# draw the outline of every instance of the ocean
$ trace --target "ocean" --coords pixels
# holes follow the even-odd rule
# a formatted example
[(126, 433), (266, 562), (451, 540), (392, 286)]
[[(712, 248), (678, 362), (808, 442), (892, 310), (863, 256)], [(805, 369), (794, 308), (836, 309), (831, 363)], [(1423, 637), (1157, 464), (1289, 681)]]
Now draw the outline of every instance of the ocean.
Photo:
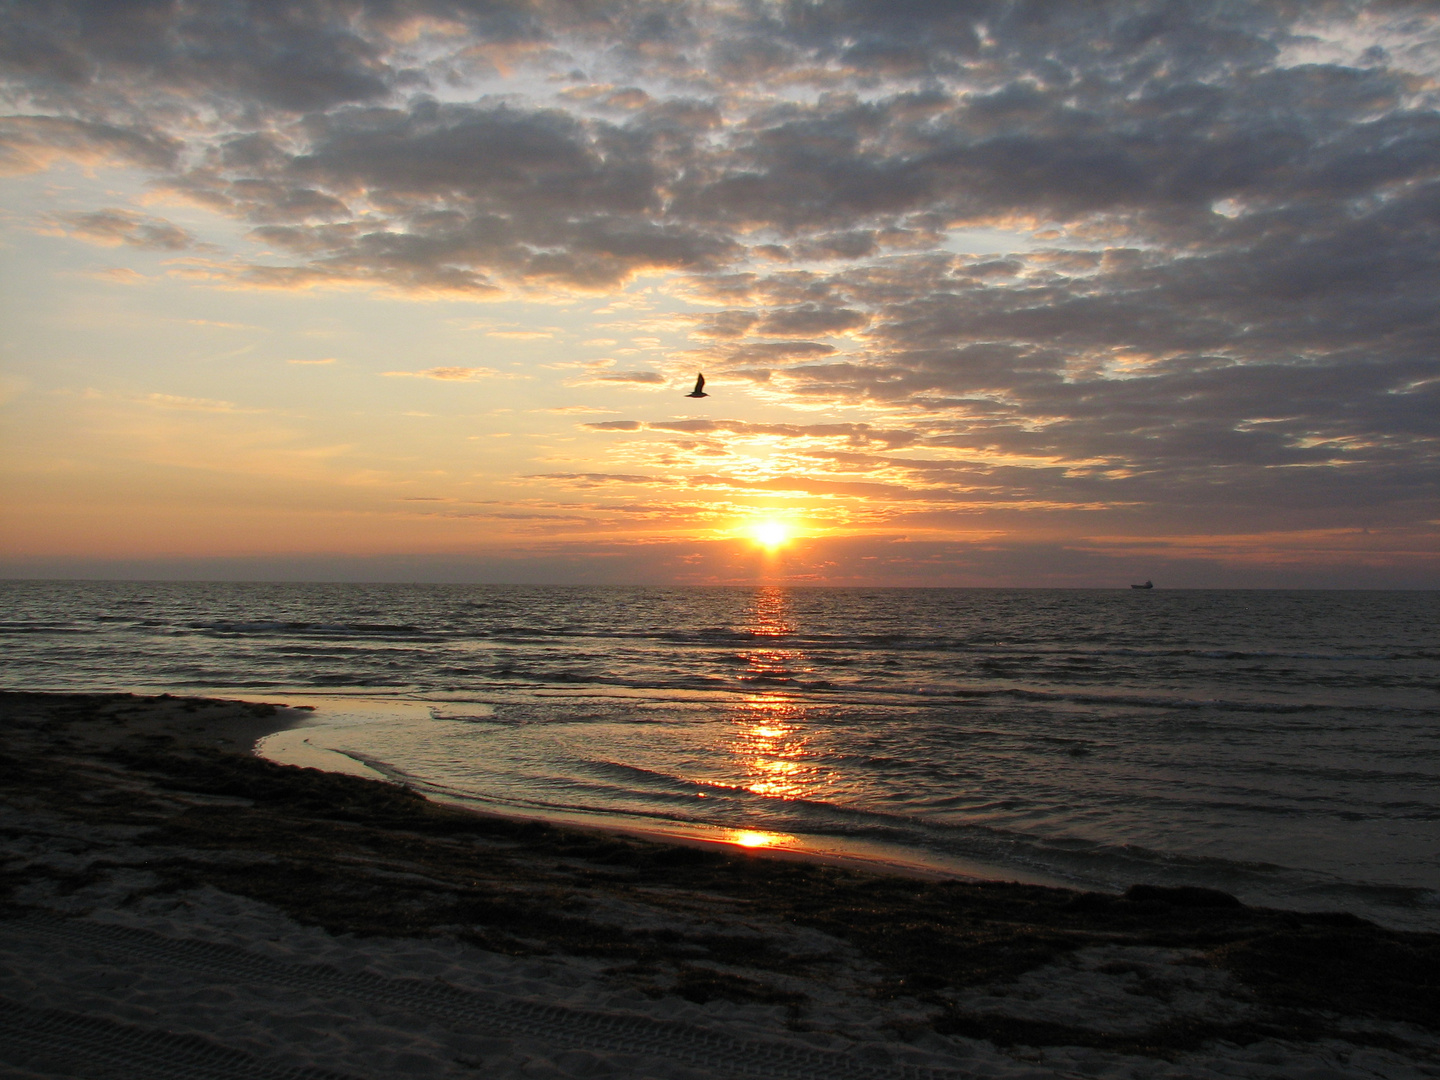
[(1345, 909), (1397, 928), (1440, 930), (1440, 596), (1424, 592), (735, 588), (644, 589), (431, 585), (35, 582), (2, 582), (0, 685), (10, 689), (121, 690), (231, 696), (316, 705), (315, 724), (267, 739), (262, 750), (275, 759), (377, 775), (477, 808), (863, 858), (948, 872), (1107, 890), (1140, 883), (1218, 887), (1254, 904), (1305, 909)]

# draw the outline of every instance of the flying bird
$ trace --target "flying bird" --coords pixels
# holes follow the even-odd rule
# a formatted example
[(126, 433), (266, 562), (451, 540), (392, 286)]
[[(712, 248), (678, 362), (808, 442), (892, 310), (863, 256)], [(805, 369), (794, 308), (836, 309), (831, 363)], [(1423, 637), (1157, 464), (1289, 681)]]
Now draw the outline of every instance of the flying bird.
[(705, 380), (703, 373), (698, 373), (696, 383), (693, 391), (685, 396), (692, 398), (703, 398), (709, 396), (704, 390)]

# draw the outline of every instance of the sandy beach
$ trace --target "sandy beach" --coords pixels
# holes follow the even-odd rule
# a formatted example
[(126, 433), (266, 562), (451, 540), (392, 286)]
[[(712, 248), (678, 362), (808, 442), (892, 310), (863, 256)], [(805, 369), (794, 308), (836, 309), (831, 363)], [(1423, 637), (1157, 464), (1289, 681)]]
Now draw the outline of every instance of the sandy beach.
[(1220, 892), (1140, 888), (1115, 896), (1015, 884), (904, 877), (483, 815), (431, 803), (395, 785), (263, 762), (249, 752), (258, 737), (303, 721), (305, 713), (282, 706), (192, 698), (11, 693), (0, 696), (4, 781), (0, 1075), (20, 1077), (942, 1077), (1416, 1077), (1440, 1075), (1440, 935), (1385, 930), (1346, 914), (1302, 914), (1245, 907)]

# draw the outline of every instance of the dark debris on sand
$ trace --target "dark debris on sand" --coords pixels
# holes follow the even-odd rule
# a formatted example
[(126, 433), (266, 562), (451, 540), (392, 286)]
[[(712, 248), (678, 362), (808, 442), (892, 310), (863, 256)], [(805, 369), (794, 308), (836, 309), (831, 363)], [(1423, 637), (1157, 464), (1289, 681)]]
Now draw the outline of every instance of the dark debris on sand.
[[(12, 809), (107, 827), (134, 826), (149, 850), (150, 895), (206, 885), (276, 906), (298, 921), (338, 934), (397, 936), (449, 935), (484, 948), (512, 954), (556, 953), (601, 958), (614, 976), (655, 994), (774, 1003), (802, 1017), (806, 998), (796, 980), (823, 978), (839, 961), (814, 941), (840, 942), (872, 974), (867, 992), (879, 999), (907, 997), (925, 1004), (932, 1029), (1007, 1045), (1076, 1046), (1166, 1056), (1212, 1042), (1342, 1037), (1355, 1044), (1392, 1045), (1396, 1022), (1440, 1031), (1440, 935), (1390, 931), (1349, 915), (1257, 910), (1213, 890), (1136, 887), (1120, 897), (1009, 883), (916, 879), (648, 841), (475, 813), (435, 804), (397, 785), (269, 763), (242, 752), (244, 736), (275, 707), (197, 699), (0, 693), (4, 802)], [(1080, 950), (1115, 945), (1188, 950), (1194, 963), (1230, 973), (1254, 1005), (1239, 1019), (1188, 1017), (1129, 1032), (971, 1009), (962, 1002), (966, 988), (1001, 985)], [(0, 896), (13, 915), (38, 888), (73, 895), (118, 869), (99, 848), (83, 870), (62, 873), (38, 860), (12, 857), (0, 873)], [(236, 734), (228, 748), (185, 733), (184, 722), (205, 731), (211, 717), (223, 717)], [(720, 907), (740, 916), (721, 923), (701, 916)], [(807, 938), (765, 928), (802, 928)]]

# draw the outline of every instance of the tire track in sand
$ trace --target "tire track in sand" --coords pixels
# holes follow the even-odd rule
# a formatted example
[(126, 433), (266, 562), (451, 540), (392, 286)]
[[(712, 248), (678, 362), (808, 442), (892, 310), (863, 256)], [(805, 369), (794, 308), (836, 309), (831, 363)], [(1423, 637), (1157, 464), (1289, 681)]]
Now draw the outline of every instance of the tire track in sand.
[(219, 982), (268, 985), (326, 997), (338, 997), (421, 1014), (446, 1022), (479, 1026), (489, 1033), (536, 1038), (558, 1048), (654, 1056), (724, 1076), (763, 1078), (767, 1080), (965, 1080), (970, 1073), (916, 1066), (868, 1064), (844, 1053), (778, 1042), (740, 1038), (696, 1025), (633, 1014), (594, 1012), (454, 987), (440, 982), (391, 978), (365, 973), (346, 973), (325, 965), (293, 965), (229, 945), (169, 937), (146, 930), (33, 913), (24, 918), (0, 923), (23, 933), (29, 940), (43, 939), (58, 945), (85, 946), (140, 962), (176, 968)]
[(313, 1068), (276, 1065), (194, 1035), (181, 1035), (54, 1009), (32, 1008), (0, 997), (0, 1066), (92, 1080), (195, 1080), (202, 1077), (206, 1080), (356, 1080), (349, 1076)]

